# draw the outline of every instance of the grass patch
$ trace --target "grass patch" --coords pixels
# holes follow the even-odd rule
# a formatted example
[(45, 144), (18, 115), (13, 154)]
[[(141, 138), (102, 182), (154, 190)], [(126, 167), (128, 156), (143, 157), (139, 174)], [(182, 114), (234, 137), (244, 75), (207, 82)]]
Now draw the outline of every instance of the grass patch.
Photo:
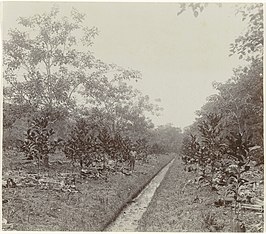
[[(206, 187), (197, 188), (196, 184), (188, 184), (187, 181), (195, 178), (194, 173), (185, 172), (180, 158), (176, 158), (173, 164), (167, 173), (164, 179), (157, 190), (150, 204), (139, 223), (138, 231), (161, 232), (170, 232), (168, 231), (181, 232), (232, 232), (232, 227), (233, 213), (230, 208), (220, 207), (215, 207), (214, 203), (217, 199), (217, 192), (213, 191)], [(262, 214), (248, 210), (242, 212), (241, 218), (244, 222), (247, 232), (261, 232), (263, 227), (263, 218)]]
[[(27, 186), (18, 186), (14, 188), (3, 188), (2, 192), (3, 204), (2, 209), (3, 217), (7, 220), (8, 224), (12, 224), (12, 229), (20, 231), (101, 231), (110, 221), (114, 219), (124, 205), (131, 200), (150, 179), (164, 166), (173, 158), (173, 155), (154, 155), (148, 157), (148, 163), (143, 163), (137, 160), (135, 171), (130, 175), (126, 175), (120, 172), (112, 173), (105, 179), (92, 179), (88, 178), (84, 179), (77, 177), (75, 190), (65, 190), (55, 189), (55, 186), (35, 184), (28, 183)], [(3, 179), (13, 178), (17, 184), (20, 178), (26, 176), (30, 173), (36, 173), (35, 166), (21, 163), (20, 155), (14, 152), (8, 152), (8, 154), (3, 156)], [(68, 167), (69, 163), (58, 156), (58, 158), (52, 162), (49, 170), (42, 172), (46, 179), (60, 182), (63, 174), (69, 172)], [(60, 159), (62, 163), (56, 163)], [(13, 161), (11, 157), (15, 157)]]

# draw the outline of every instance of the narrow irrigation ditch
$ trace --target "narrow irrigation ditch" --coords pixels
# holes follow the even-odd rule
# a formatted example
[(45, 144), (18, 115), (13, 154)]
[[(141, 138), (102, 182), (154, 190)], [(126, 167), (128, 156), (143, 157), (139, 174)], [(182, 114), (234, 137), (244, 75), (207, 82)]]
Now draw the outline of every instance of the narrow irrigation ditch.
[(136, 231), (136, 230), (138, 226), (138, 221), (139, 221), (146, 210), (148, 206), (151, 201), (154, 194), (156, 190), (159, 186), (173, 162), (175, 160), (173, 159), (169, 163), (158, 172), (147, 184), (131, 201), (131, 202), (126, 205), (121, 211), (118, 215), (115, 220), (108, 225), (107, 226), (104, 231)]

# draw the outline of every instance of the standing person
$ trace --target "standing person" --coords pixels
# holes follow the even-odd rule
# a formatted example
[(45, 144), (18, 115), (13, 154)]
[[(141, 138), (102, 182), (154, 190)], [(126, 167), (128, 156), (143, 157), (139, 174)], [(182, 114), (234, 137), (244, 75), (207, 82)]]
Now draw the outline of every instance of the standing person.
[(129, 161), (130, 166), (130, 170), (133, 171), (135, 167), (136, 155), (137, 153), (135, 149), (133, 148), (130, 152), (130, 158), (129, 156), (130, 163)]

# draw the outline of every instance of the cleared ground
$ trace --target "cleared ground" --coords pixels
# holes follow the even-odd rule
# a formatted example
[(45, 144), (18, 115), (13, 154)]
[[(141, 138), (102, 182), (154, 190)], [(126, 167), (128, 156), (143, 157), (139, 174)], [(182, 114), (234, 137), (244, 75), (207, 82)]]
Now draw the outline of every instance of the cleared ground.
[(156, 173), (172, 159), (174, 155), (157, 155), (149, 156), (148, 163), (137, 162), (134, 172), (130, 175), (126, 175), (120, 172), (110, 174), (106, 179), (76, 178), (75, 187), (68, 185), (63, 186), (62, 181), (66, 181), (67, 173), (69, 173), (69, 163), (59, 156), (51, 161), (50, 170), (41, 172), (41, 179), (36, 179), (36, 165), (24, 164), (21, 161), (23, 156), (13, 151), (3, 153), (3, 180), (7, 180), (7, 178), (13, 178), (17, 185), (15, 188), (3, 188), (2, 192), (3, 204), (3, 217), (6, 221), (5, 230), (33, 231), (101, 231), (115, 218), (125, 204), (131, 200)]

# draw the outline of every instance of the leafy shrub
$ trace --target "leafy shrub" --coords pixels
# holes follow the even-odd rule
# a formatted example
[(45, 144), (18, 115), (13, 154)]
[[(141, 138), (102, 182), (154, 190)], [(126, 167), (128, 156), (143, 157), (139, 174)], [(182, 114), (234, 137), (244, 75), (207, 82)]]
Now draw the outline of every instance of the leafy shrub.
[[(244, 176), (245, 172), (249, 171), (251, 167), (250, 162), (249, 151), (250, 153), (252, 147), (254, 146), (251, 141), (252, 137), (250, 136), (246, 138), (244, 134), (231, 132), (230, 136), (226, 137), (228, 141), (227, 150), (227, 155), (234, 160), (230, 163), (232, 164), (226, 168), (225, 171), (227, 178), (227, 195), (231, 195), (234, 199), (235, 203), (235, 212), (237, 219), (240, 211), (240, 203), (244, 201), (248, 200), (246, 196), (244, 196), (243, 189), (249, 182)], [(248, 195), (250, 194), (245, 194)]]
[[(241, 207), (242, 203), (250, 203), (255, 194), (251, 192), (250, 185), (253, 182), (249, 180), (250, 171), (254, 165), (254, 159), (251, 153), (252, 151), (260, 149), (260, 147), (253, 144), (252, 136), (245, 133), (234, 131), (227, 135), (226, 132), (222, 132), (222, 126), (220, 122), (221, 116), (213, 114), (207, 116), (207, 118), (198, 125), (200, 136), (200, 142), (194, 134), (184, 138), (182, 149), (183, 156), (182, 158), (189, 171), (197, 171), (198, 175), (197, 181), (205, 181), (210, 185), (212, 189), (224, 193), (223, 198), (220, 198), (213, 204), (218, 207), (230, 204), (234, 207), (235, 223), (232, 227), (234, 231), (236, 226), (239, 230), (244, 228), (243, 224), (240, 219)], [(211, 227), (214, 221), (213, 216), (205, 216), (205, 224)]]
[(135, 147), (137, 152), (139, 156), (139, 160), (140, 158), (141, 160), (146, 162), (147, 161), (148, 151), (149, 153), (149, 148), (148, 141), (144, 138), (140, 139), (139, 138), (136, 142)]
[(70, 159), (73, 164), (77, 161), (79, 162), (81, 169), (84, 165), (87, 166), (92, 163), (95, 159), (92, 158), (94, 153), (98, 152), (101, 148), (97, 139), (95, 135), (95, 126), (91, 126), (83, 119), (79, 119), (76, 123), (71, 132), (68, 139), (65, 141), (63, 151), (65, 153), (66, 157)]
[(155, 143), (151, 145), (149, 151), (150, 154), (162, 154), (166, 152), (165, 149), (166, 148), (162, 145), (158, 143)]
[(10, 128), (4, 128), (3, 131), (3, 149), (16, 149), (21, 143), (21, 139), (24, 139), (25, 135), (26, 130), (27, 132), (28, 126), (28, 122), (26, 118), (19, 118), (21, 119), (16, 119), (16, 120), (12, 125)]
[[(148, 145), (147, 140), (143, 138), (138, 140), (134, 143), (128, 136), (122, 136), (122, 134), (118, 132), (113, 133), (108, 130), (108, 128), (96, 124), (89, 120), (90, 119), (80, 118), (73, 127), (68, 139), (65, 140), (63, 150), (64, 153), (67, 158), (71, 159), (73, 167), (75, 162), (79, 161), (80, 168), (90, 173), (87, 169), (96, 170), (97, 171), (96, 175), (103, 173), (107, 169), (115, 170), (110, 168), (110, 164), (114, 163), (119, 168), (118, 164), (122, 165), (125, 163), (126, 165), (133, 160), (132, 158), (131, 151), (134, 149), (142, 160), (146, 160), (148, 152)], [(86, 169), (84, 167), (88, 168)]]
[(184, 138), (183, 140), (182, 151), (183, 156), (182, 159), (185, 164), (185, 165), (192, 164), (198, 162), (197, 157), (196, 159), (198, 152), (199, 154), (200, 146), (200, 145), (198, 141), (197, 142), (197, 137), (194, 135), (190, 134), (189, 136)]
[(28, 160), (38, 159), (38, 169), (40, 166), (40, 160), (43, 160), (44, 165), (47, 167), (49, 166), (49, 154), (54, 153), (56, 149), (56, 147), (63, 141), (60, 139), (56, 140), (51, 138), (54, 134), (55, 133), (53, 129), (49, 129), (48, 126), (49, 121), (47, 117), (41, 117), (37, 118), (34, 118), (31, 124), (26, 133), (26, 137), (23, 142), (22, 140), (21, 143), (22, 143), (21, 148), (22, 152), (24, 152)]
[(103, 173), (106, 169), (110, 169), (109, 167), (110, 161), (117, 162), (123, 162), (129, 160), (129, 154), (132, 149), (132, 141), (128, 138), (123, 138), (118, 132), (113, 135), (109, 132), (107, 128), (94, 124), (88, 119), (80, 118), (82, 119), (77, 120), (76, 124), (73, 128), (68, 138), (65, 142), (63, 151), (67, 158), (71, 159), (72, 163), (78, 161), (81, 169), (85, 167), (89, 167), (93, 170), (97, 171), (96, 175)]

